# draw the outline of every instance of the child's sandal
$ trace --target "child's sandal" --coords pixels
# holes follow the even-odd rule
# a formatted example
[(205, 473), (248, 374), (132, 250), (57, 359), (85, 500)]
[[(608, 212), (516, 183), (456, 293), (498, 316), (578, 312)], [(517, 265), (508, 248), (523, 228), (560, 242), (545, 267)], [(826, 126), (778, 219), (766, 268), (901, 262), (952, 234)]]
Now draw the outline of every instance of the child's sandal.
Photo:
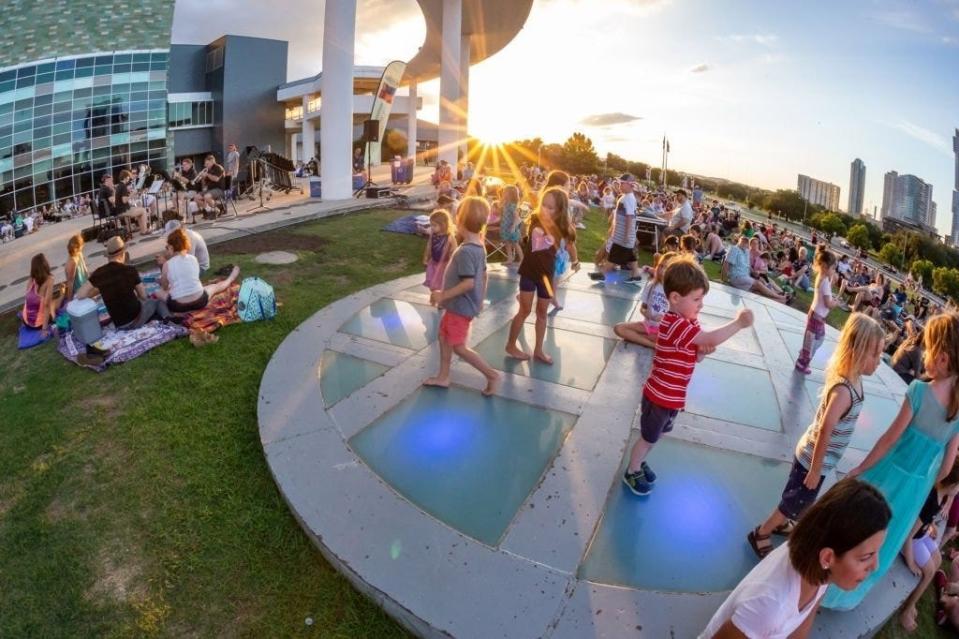
[[(765, 558), (773, 549), (771, 544), (769, 535), (763, 535), (759, 534), (760, 526), (758, 526), (747, 535), (748, 542), (757, 556), (761, 559)], [(764, 541), (768, 543), (764, 546), (760, 546), (760, 542)]]

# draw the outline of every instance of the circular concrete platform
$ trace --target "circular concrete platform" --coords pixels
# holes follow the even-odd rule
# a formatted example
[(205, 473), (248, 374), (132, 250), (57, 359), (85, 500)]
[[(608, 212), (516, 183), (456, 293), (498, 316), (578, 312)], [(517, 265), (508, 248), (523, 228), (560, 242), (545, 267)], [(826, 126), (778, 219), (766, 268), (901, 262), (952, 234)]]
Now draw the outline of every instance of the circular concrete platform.
[(298, 260), (298, 256), (293, 253), (285, 251), (271, 251), (267, 252), (261, 253), (254, 258), (257, 263), (272, 265), (284, 265), (293, 263)]
[[(648, 459), (660, 477), (650, 497), (636, 498), (620, 482), (625, 454), (637, 434), (641, 389), (650, 365), (651, 351), (615, 340), (612, 325), (638, 316), (639, 288), (614, 279), (598, 285), (579, 272), (559, 290), (564, 309), (550, 316), (545, 348), (554, 356), (554, 366), (512, 362), (503, 353), (507, 326), (516, 309), (516, 275), (491, 264), (486, 310), (473, 322), (470, 344), (505, 377), (496, 398), (482, 398), (483, 377), (462, 362), (454, 363), (452, 387), (447, 391), (420, 386), (436, 370), (438, 311), (430, 307), (420, 274), (379, 285), (337, 301), (305, 321), (277, 349), (262, 378), (258, 410), (260, 435), (271, 472), (297, 519), (327, 559), (408, 629), (427, 637), (697, 636), (727, 593), (756, 562), (744, 539), (747, 531), (777, 503), (799, 436), (811, 419), (837, 333), (831, 328), (807, 378), (792, 372), (802, 337), (805, 317), (793, 308), (714, 284), (700, 318), (706, 328), (725, 322), (742, 306), (753, 309), (757, 321), (699, 364), (690, 387), (687, 409)], [(915, 580), (898, 563), (860, 608), (851, 613), (820, 613), (814, 636), (857, 637), (875, 630), (907, 595)], [(851, 446), (838, 471), (844, 472), (859, 462), (895, 415), (906, 385), (884, 364), (865, 384), (867, 399)], [(522, 339), (533, 339), (531, 323)]]

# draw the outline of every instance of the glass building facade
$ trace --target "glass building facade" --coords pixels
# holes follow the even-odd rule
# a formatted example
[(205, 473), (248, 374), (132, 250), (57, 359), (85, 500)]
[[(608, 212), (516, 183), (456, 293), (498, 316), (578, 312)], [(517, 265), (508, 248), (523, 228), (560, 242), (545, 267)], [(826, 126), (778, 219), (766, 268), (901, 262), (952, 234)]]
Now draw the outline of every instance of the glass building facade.
[(64, 57), (0, 70), (0, 215), (43, 205), (91, 191), (98, 187), (101, 174), (145, 163), (157, 170), (168, 167), (168, 125), (167, 100), (168, 50), (153, 50)]

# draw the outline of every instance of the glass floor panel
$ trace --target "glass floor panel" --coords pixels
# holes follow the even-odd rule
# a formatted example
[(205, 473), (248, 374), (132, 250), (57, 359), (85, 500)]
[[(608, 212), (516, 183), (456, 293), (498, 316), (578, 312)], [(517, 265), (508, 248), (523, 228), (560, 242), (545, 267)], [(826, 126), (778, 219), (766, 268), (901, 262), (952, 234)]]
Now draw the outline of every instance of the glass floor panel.
[(743, 307), (742, 297), (737, 293), (732, 293), (725, 290), (721, 290), (715, 287), (711, 287), (710, 291), (705, 296), (703, 302), (705, 306), (710, 306), (721, 309), (736, 311)]
[(713, 592), (732, 589), (758, 562), (746, 541), (746, 533), (767, 517), (778, 502), (789, 472), (789, 465), (740, 453), (718, 450), (665, 437), (651, 452), (648, 461), (659, 476), (651, 495), (644, 497), (634, 496), (620, 480), (629, 454), (629, 446), (607, 503), (604, 518), (579, 570), (579, 576), (594, 582), (640, 589), (679, 592)]
[[(829, 359), (837, 346), (837, 342), (827, 337), (815, 354), (809, 366), (819, 370), (825, 370)], [(803, 334), (787, 330), (781, 330), (779, 331), (788, 350), (794, 359), (797, 358), (802, 347), (803, 339)]]
[(563, 288), (559, 288), (557, 298), (564, 307), (559, 313), (564, 317), (577, 320), (604, 324), (610, 326), (628, 320), (636, 303), (634, 300), (617, 297), (601, 295)]
[[(490, 304), (494, 304), (507, 298), (511, 295), (516, 295), (518, 291), (518, 281), (513, 281), (505, 278), (490, 276), (489, 279), (485, 299)], [(411, 292), (426, 295), (428, 296), (429, 292), (425, 286), (418, 284), (405, 290)]]
[[(868, 452), (892, 423), (901, 407), (901, 401), (876, 395), (866, 392), (865, 399), (849, 447)], [(807, 392), (815, 410), (818, 405), (824, 384), (806, 379), (805, 384)]]
[(340, 328), (342, 332), (415, 350), (420, 350), (436, 339), (440, 316), (440, 311), (429, 306), (408, 303), (404, 301), (382, 298), (357, 313)]
[[(752, 328), (737, 331), (730, 339), (724, 341), (721, 347), (749, 353), (762, 356), (762, 349), (758, 341)], [(711, 330), (729, 322), (731, 318), (723, 317), (705, 312), (701, 312), (699, 316), (699, 321), (703, 329), (707, 330)]]
[(635, 299), (639, 298), (646, 281), (645, 277), (640, 286), (625, 282), (629, 276), (628, 272), (622, 270), (612, 271), (606, 274), (604, 282), (594, 282), (588, 278), (587, 271), (584, 269), (573, 275), (571, 279), (575, 279), (580, 283), (588, 285), (599, 294), (607, 287), (611, 287), (620, 294), (626, 294)]
[(406, 498), (439, 520), (488, 545), (496, 545), (516, 513), (553, 459), (575, 422), (575, 416), (496, 397), (484, 398), (479, 392), (456, 387), (446, 390), (422, 388), (351, 439), (351, 446), (376, 473)]
[(803, 331), (806, 323), (805, 316), (788, 312), (771, 307), (767, 307), (770, 316), (777, 325), (790, 326)]
[[(615, 340), (548, 327), (544, 341), (544, 351), (553, 358), (553, 364), (549, 365), (536, 361), (523, 362), (507, 357), (504, 351), (509, 331), (509, 324), (484, 339), (475, 349), (489, 364), (498, 370), (586, 390), (592, 390), (604, 368), (616, 344)], [(535, 339), (535, 327), (531, 324), (525, 324), (519, 339), (519, 347), (531, 355)]]
[(781, 421), (779, 407), (769, 373), (764, 370), (707, 358), (697, 365), (687, 392), (686, 412), (688, 412), (777, 432), (781, 432)]
[(320, 370), (320, 378), (321, 392), (326, 406), (330, 407), (356, 390), (364, 386), (387, 371), (387, 366), (334, 351), (325, 350), (321, 359)]

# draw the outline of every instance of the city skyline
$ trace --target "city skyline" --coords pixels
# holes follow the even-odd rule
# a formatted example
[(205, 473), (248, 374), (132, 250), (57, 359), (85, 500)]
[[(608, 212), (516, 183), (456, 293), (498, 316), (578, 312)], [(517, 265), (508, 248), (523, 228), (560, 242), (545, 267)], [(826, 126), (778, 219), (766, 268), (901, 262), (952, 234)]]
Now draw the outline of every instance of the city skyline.
[(864, 200), (864, 192), (866, 176), (866, 166), (860, 158), (856, 158), (850, 165), (850, 174), (847, 211), (850, 215), (861, 215), (863, 212)]
[[(536, 137), (561, 144), (576, 129), (590, 136), (601, 156), (609, 152), (657, 166), (663, 133), (669, 134), (672, 148), (669, 165), (687, 173), (730, 179), (764, 188), (794, 188), (798, 172), (837, 184), (847, 184), (850, 159), (860, 157), (876, 177), (866, 181), (863, 209), (870, 212), (882, 202), (882, 175), (891, 170), (917, 176), (932, 184), (944, 211), (950, 208), (954, 158), (948, 135), (959, 122), (959, 83), (954, 62), (959, 53), (959, 0), (826, 2), (811, 2), (789, 7), (752, 1), (731, 8), (699, 0), (610, 0), (599, 5), (577, 0), (536, 0), (525, 28), (503, 51), (471, 69), (470, 133), (491, 142)], [(290, 40), (289, 80), (313, 75), (321, 70), (322, 13), (305, 0), (278, 0), (268, 6), (253, 6), (233, 0), (210, 3), (178, 3), (174, 17), (173, 42), (207, 43), (226, 32)], [(422, 42), (425, 26), (415, 0), (359, 0), (356, 64), (384, 64), (394, 59), (411, 59)], [(437, 119), (436, 81), (419, 86), (425, 120)], [(269, 20), (275, 13), (312, 15), (310, 21)], [(937, 220), (944, 236), (951, 231), (951, 215)]]

